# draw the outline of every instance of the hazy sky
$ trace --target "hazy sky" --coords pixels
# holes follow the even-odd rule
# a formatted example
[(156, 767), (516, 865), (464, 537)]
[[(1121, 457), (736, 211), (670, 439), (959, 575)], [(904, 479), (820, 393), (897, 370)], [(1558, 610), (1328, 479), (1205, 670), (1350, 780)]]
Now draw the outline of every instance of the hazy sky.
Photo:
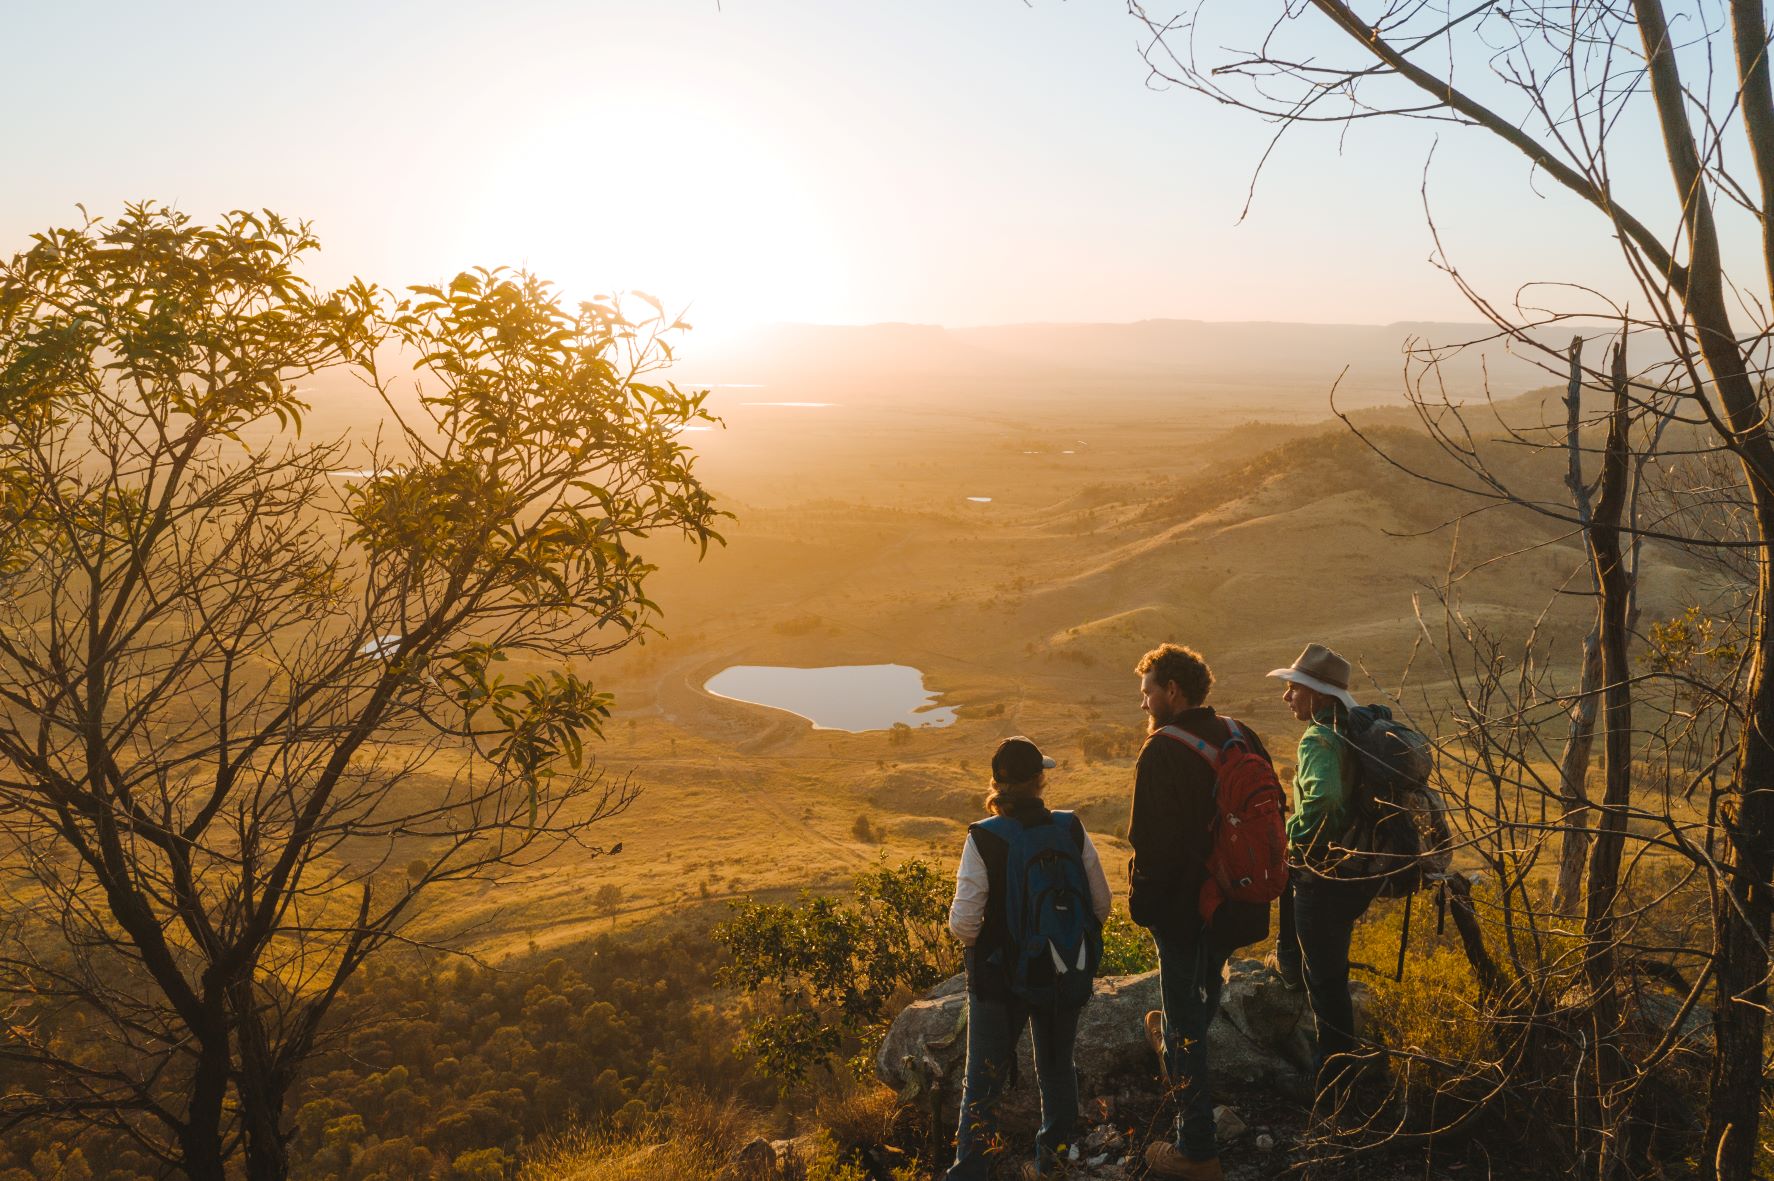
[[(1419, 189), (1434, 129), (1370, 121), (1351, 130), (1292, 133), (1263, 177), (1250, 217), (1236, 221), (1269, 128), (1189, 93), (1151, 89), (1124, 0), (533, 0), (245, 4), (0, 0), (0, 103), (8, 113), (0, 191), (0, 250), (18, 249), (31, 231), (135, 198), (157, 198), (203, 218), (232, 207), (265, 207), (313, 219), (327, 249), (316, 276), (334, 282), (354, 273), (391, 285), (433, 281), (471, 264), (524, 263), (575, 293), (637, 287), (653, 292), (715, 330), (753, 320), (983, 322), (1171, 317), (1359, 322), (1474, 318), (1448, 280), (1433, 268)], [(1615, 263), (1604, 232), (1563, 191), (1532, 191), (1524, 165), (1474, 132), (1442, 128), (1429, 190), (1451, 251), (1500, 297), (1530, 278), (1605, 280)]]

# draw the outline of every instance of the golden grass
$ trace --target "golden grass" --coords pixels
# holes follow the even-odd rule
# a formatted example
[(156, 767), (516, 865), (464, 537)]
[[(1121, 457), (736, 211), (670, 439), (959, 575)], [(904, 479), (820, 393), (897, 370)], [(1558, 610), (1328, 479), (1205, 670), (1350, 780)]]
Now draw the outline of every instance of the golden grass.
[[(962, 417), (941, 406), (843, 401), (835, 407), (797, 412), (730, 407), (730, 430), (698, 437), (704, 477), (738, 516), (705, 561), (661, 537), (649, 556), (661, 566), (650, 587), (670, 636), (612, 656), (588, 671), (595, 684), (616, 693), (618, 710), (595, 754), (611, 776), (633, 775), (643, 794), (633, 807), (598, 830), (599, 843), (623, 842), (620, 856), (594, 859), (574, 849), (499, 883), (464, 886), (433, 907), (428, 932), (474, 924), (468, 942), (493, 958), (569, 944), (613, 924), (590, 900), (606, 882), (623, 889), (614, 926), (651, 922), (732, 898), (839, 887), (876, 858), (932, 857), (952, 865), (1001, 736), (1026, 732), (1063, 762), (1051, 778), (1050, 803), (1081, 808), (1118, 885), (1132, 760), (1087, 761), (1084, 738), (1141, 728), (1132, 658), (1163, 639), (1190, 642), (1205, 651), (1218, 676), (1213, 702), (1251, 724), (1286, 764), (1297, 732), (1265, 671), (1289, 660), (1307, 639), (1327, 639), (1384, 678), (1404, 666), (1416, 633), (1410, 597), (1447, 566), (1445, 538), (1385, 533), (1438, 504), (1435, 490), (1416, 487), (1405, 507), (1375, 496), (1385, 466), (1330, 426), (1283, 446), (1268, 463), (1249, 433), (1222, 434), (1250, 414), (1235, 403), (1200, 399), (1183, 415), (1136, 402), (1043, 400)], [(917, 731), (898, 746), (886, 734), (821, 731), (790, 715), (707, 697), (700, 685), (728, 664), (811, 664), (912, 663), (962, 716), (953, 727)], [(1468, 599), (1515, 615), (1538, 612), (1546, 587), (1506, 563), (1465, 581)], [(1461, 530), (1466, 555), (1519, 547), (1525, 526), (1481, 518)], [(1665, 577), (1643, 608), (1656, 616), (1679, 582)], [(1189, 514), (1190, 488), (1211, 492), (1212, 513)], [(1066, 440), (1060, 447), (1009, 448), (1009, 437)], [(1308, 423), (1323, 407), (1296, 402), (1291, 421)], [(885, 841), (858, 840), (860, 814)], [(1579, 603), (1567, 608), (1572, 635), (1584, 621)]]

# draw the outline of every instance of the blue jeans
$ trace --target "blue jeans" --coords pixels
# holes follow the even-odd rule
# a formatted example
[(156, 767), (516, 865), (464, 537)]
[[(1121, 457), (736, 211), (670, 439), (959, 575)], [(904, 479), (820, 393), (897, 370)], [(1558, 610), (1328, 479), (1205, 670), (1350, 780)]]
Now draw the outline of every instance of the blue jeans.
[(1174, 1135), (1175, 1146), (1190, 1160), (1207, 1160), (1219, 1156), (1214, 1121), (1208, 1031), (1219, 1009), (1228, 950), (1218, 946), (1206, 935), (1186, 940), (1167, 938), (1154, 930), (1160, 968), (1160, 989), (1165, 1018), (1165, 1067), (1178, 1101), (1179, 1112)]
[(1003, 1150), (997, 1134), (994, 1107), (1015, 1079), (1015, 1050), (1024, 1025), (1032, 1026), (1035, 1068), (1041, 1099), (1042, 1123), (1037, 1139), (1037, 1164), (1044, 1173), (1054, 1168), (1058, 1152), (1073, 1141), (1078, 1111), (1078, 1086), (1073, 1054), (1081, 1008), (1063, 1007), (1053, 1011), (1038, 1010), (1016, 1000), (996, 1001), (969, 993), (966, 1068), (954, 1163), (945, 1175), (947, 1181), (982, 1181), (989, 1176), (991, 1157)]
[(1302, 965), (1307, 994), (1314, 1016), (1316, 1035), (1314, 1069), (1319, 1091), (1336, 1082), (1350, 1062), (1345, 1058), (1356, 1049), (1353, 1007), (1349, 983), (1349, 956), (1354, 924), (1372, 902), (1378, 882), (1327, 880), (1296, 872), (1283, 899), (1277, 953), (1285, 964), (1291, 942), (1294, 959)]

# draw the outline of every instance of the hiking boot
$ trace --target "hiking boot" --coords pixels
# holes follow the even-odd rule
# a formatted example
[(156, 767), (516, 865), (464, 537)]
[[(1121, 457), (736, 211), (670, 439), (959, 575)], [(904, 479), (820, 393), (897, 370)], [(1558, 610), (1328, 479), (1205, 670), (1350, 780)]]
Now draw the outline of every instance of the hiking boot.
[(1145, 1154), (1145, 1162), (1151, 1176), (1189, 1181), (1224, 1181), (1224, 1175), (1218, 1157), (1196, 1160), (1186, 1157), (1174, 1144), (1160, 1139), (1150, 1144)]
[(1160, 1075), (1167, 1086), (1169, 1082), (1164, 1030), (1164, 1015), (1160, 1009), (1146, 1012), (1144, 1023), (1148, 1044), (1159, 1059)]
[(1271, 952), (1264, 958), (1264, 967), (1278, 975), (1285, 989), (1291, 992), (1299, 992), (1304, 986), (1302, 967), (1297, 963), (1284, 963), (1275, 952)]

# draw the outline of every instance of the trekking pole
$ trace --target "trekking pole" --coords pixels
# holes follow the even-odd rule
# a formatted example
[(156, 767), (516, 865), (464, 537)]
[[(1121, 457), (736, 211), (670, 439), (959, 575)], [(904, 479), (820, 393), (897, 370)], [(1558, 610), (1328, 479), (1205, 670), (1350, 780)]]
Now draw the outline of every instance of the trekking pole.
[(1395, 975), (1395, 981), (1401, 982), (1403, 976), (1410, 925), (1412, 903), (1414, 898), (1414, 892), (1406, 895), (1406, 899), (1401, 930), (1401, 936)]

